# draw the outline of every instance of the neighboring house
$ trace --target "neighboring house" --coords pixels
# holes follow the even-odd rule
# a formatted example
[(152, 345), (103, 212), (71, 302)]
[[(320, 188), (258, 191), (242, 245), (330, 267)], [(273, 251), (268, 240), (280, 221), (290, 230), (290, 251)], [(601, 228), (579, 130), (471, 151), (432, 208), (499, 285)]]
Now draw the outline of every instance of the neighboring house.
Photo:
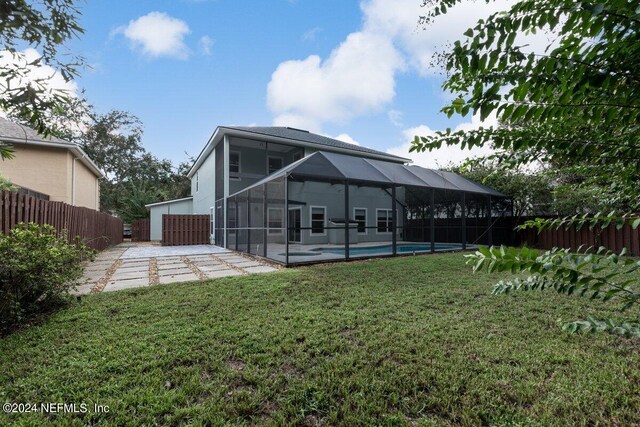
[[(408, 159), (293, 128), (279, 127), (218, 127), (196, 160), (188, 174), (192, 184), (190, 198), (150, 204), (152, 241), (162, 236), (162, 213), (209, 214), (211, 219), (211, 242), (229, 248), (253, 253), (286, 263), (290, 262), (290, 246), (294, 245), (301, 257), (312, 257), (322, 252), (322, 245), (343, 245), (348, 237), (350, 245), (370, 245), (382, 242), (415, 241), (417, 234), (425, 242), (424, 228), (409, 230), (419, 217), (424, 220), (425, 204), (429, 206), (429, 194), (442, 212), (432, 215), (440, 218), (455, 217), (464, 223), (468, 204), (473, 201), (477, 218), (492, 211), (490, 198), (504, 198), (503, 194), (454, 174), (407, 165)], [(466, 234), (458, 231), (457, 237), (447, 231), (439, 241), (468, 241)], [(325, 254), (316, 260), (331, 258)]]
[(78, 206), (99, 210), (100, 206), (99, 201), (99, 180), (105, 176), (95, 164), (78, 145), (57, 138), (49, 137), (45, 138), (32, 129), (12, 122), (0, 117), (0, 141), (11, 144), (14, 152), (15, 157), (11, 159), (0, 160), (0, 175), (6, 177), (15, 185), (37, 192), (47, 194), (52, 201), (59, 201)]

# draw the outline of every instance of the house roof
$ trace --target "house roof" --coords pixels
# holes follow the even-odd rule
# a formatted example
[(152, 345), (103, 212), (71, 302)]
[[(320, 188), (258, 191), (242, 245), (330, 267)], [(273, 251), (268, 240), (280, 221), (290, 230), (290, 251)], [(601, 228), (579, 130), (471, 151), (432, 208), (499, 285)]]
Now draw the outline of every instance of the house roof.
[(235, 129), (258, 134), (271, 136), (316, 144), (324, 146), (344, 149), (359, 152), (379, 155), (394, 158), (398, 161), (404, 162), (411, 162), (411, 160), (376, 150), (320, 135), (312, 133), (308, 131), (289, 127), (227, 127), (230, 129)]
[(87, 155), (79, 145), (54, 137), (44, 137), (31, 128), (16, 123), (1, 117), (0, 118), (0, 141), (6, 142), (12, 144), (18, 144), (33, 145), (57, 148), (63, 148), (69, 150), (89, 169), (97, 176), (104, 178), (104, 174), (92, 160)]
[(283, 176), (289, 176), (296, 179), (348, 181), (354, 183), (360, 183), (378, 185), (401, 185), (457, 191), (502, 197), (507, 196), (491, 188), (467, 179), (457, 174), (419, 167), (361, 158), (334, 153), (322, 152), (316, 152), (281, 169), (273, 174), (235, 194), (241, 193), (251, 188)]
[(291, 143), (315, 148), (326, 151), (330, 151), (344, 153), (399, 163), (412, 163), (411, 159), (401, 157), (380, 151), (338, 140), (304, 130), (287, 127), (249, 127), (227, 126), (219, 126), (214, 133), (194, 163), (187, 177), (191, 177), (214, 148), (223, 138), (225, 134), (239, 137), (250, 138), (258, 138), (266, 140), (269, 142)]

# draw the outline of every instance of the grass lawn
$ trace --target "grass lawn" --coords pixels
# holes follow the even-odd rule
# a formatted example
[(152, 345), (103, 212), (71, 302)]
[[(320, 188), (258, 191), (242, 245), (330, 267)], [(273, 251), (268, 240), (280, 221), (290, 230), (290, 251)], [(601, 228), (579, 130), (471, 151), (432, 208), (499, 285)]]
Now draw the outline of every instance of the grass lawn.
[(43, 323), (0, 340), (0, 401), (28, 403), (57, 402), (109, 405), (108, 414), (0, 414), (0, 425), (218, 425), (223, 424), (324, 425), (640, 425), (640, 342), (604, 335), (570, 335), (559, 330), (558, 319), (569, 320), (589, 314), (618, 316), (614, 305), (591, 304), (585, 299), (538, 292), (493, 297), (489, 291), (500, 275), (472, 274), (459, 253), (336, 264), (287, 270), (276, 273), (219, 279), (208, 283), (177, 284), (86, 297)]

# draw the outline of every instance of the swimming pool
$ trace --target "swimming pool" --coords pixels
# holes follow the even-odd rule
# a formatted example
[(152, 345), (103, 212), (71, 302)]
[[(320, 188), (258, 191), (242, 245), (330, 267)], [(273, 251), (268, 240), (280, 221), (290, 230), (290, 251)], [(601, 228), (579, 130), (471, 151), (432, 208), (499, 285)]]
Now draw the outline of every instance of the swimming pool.
[[(349, 252), (350, 256), (384, 255), (392, 253), (392, 244), (385, 244), (387, 245), (360, 247), (350, 247)], [(430, 243), (424, 244), (420, 243), (414, 244), (397, 244), (397, 253), (401, 253), (426, 252), (431, 251), (431, 247)], [(345, 255), (345, 248), (322, 247), (320, 248), (311, 249), (311, 251), (325, 253), (329, 253), (341, 255)], [(435, 251), (462, 249), (462, 245), (457, 244), (437, 243), (435, 245)]]

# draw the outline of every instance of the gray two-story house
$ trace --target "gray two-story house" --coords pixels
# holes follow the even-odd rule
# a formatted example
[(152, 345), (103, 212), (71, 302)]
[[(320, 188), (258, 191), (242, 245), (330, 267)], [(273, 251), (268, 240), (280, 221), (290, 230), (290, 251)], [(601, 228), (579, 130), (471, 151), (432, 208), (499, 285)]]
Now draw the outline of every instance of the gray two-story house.
[(151, 240), (160, 240), (163, 214), (208, 214), (211, 221), (211, 243), (228, 248), (253, 254), (287, 264), (380, 255), (390, 255), (460, 248), (488, 239), (492, 213), (505, 197), (501, 193), (453, 174), (409, 165), (408, 159), (293, 128), (281, 127), (217, 127), (188, 174), (191, 181), (191, 197), (148, 205), (151, 212)]

